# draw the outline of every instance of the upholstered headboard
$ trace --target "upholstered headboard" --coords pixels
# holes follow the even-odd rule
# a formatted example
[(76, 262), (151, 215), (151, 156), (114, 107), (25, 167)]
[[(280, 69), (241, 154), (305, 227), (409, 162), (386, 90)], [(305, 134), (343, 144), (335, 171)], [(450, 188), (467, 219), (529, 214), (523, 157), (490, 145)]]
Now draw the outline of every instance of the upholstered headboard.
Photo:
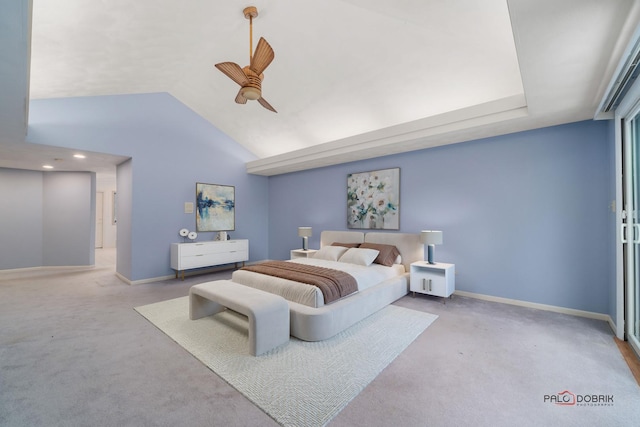
[(364, 243), (364, 232), (340, 231), (321, 231), (321, 247), (330, 245), (335, 242), (346, 243)]
[(367, 233), (348, 231), (321, 231), (321, 247), (329, 245), (335, 242), (348, 243), (361, 243), (365, 242), (396, 245), (402, 257), (402, 262), (407, 272), (409, 268), (412, 262), (424, 260), (424, 246), (420, 241), (419, 234), (383, 232), (371, 232)]
[(372, 243), (386, 244), (395, 245), (398, 249), (401, 255), (403, 264), (407, 272), (410, 271), (410, 264), (416, 261), (420, 261), (424, 260), (424, 245), (420, 242), (420, 238), (418, 234), (402, 233), (392, 233), (370, 232), (365, 234), (365, 242)]

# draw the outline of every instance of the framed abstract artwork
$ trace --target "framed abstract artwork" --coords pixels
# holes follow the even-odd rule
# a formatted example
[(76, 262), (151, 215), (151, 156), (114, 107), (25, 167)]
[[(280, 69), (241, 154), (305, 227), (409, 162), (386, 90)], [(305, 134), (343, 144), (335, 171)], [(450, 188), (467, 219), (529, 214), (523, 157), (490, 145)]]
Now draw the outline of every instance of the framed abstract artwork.
[(217, 231), (230, 231), (235, 230), (235, 187), (231, 186), (201, 183), (196, 183), (196, 231), (200, 232)]
[(347, 223), (349, 229), (380, 229), (399, 230), (400, 204), (400, 168), (388, 169), (348, 174), (347, 179)]

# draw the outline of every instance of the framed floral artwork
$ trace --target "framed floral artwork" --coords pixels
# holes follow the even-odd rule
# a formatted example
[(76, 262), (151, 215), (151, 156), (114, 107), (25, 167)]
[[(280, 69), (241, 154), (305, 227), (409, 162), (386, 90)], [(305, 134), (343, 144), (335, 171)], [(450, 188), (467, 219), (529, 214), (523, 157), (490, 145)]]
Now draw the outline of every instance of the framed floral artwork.
[(196, 231), (200, 232), (217, 231), (228, 231), (235, 230), (235, 187), (231, 186), (201, 183), (196, 183)]
[(378, 229), (399, 230), (400, 203), (399, 199), (400, 191), (400, 168), (388, 169), (348, 174), (347, 179), (347, 221), (349, 229)]

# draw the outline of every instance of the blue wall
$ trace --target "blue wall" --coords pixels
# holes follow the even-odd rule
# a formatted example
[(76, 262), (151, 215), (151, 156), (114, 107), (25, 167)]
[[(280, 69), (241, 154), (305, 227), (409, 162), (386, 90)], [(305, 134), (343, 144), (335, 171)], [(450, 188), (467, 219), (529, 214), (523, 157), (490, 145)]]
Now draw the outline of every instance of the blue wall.
[[(132, 281), (169, 275), (169, 243), (179, 241), (178, 229), (195, 227), (194, 214), (183, 214), (184, 202), (194, 201), (196, 181), (236, 186), (237, 217), (233, 237), (250, 239), (250, 260), (287, 259), (290, 249), (301, 247), (296, 231), (299, 225), (313, 226), (314, 232), (309, 245), (318, 248), (320, 229), (346, 229), (346, 177), (348, 173), (396, 167), (401, 168), (400, 231), (414, 233), (427, 228), (442, 229), (445, 243), (436, 248), (436, 260), (455, 263), (457, 290), (608, 314), (613, 310), (615, 218), (608, 205), (614, 199), (613, 142), (611, 123), (588, 121), (266, 178), (245, 174), (245, 163), (256, 157), (166, 93), (32, 101), (28, 141), (32, 142), (128, 156), (133, 159), (119, 167), (118, 192), (127, 197), (128, 211), (119, 213), (118, 272)], [(213, 233), (201, 233), (199, 240), (212, 240)]]
[(23, 170), (0, 168), (0, 219), (0, 269), (8, 269), (43, 266), (43, 172)]
[(133, 180), (132, 175), (132, 160), (128, 160), (118, 165), (117, 169), (116, 194), (116, 235), (117, 248), (116, 255), (117, 256), (116, 263), (118, 273), (127, 278), (131, 277), (132, 269), (132, 216), (133, 212), (132, 205), (132, 197), (133, 191), (132, 184)]
[(77, 266), (94, 264), (95, 222), (95, 174), (88, 172), (45, 172), (0, 168), (0, 226), (0, 270), (9, 269), (48, 266)]
[[(195, 229), (195, 215), (183, 213), (185, 202), (195, 202), (195, 182), (231, 185), (236, 186), (236, 231), (230, 233), (233, 238), (250, 238), (250, 260), (267, 259), (267, 218), (264, 213), (267, 205), (267, 178), (246, 174), (245, 163), (256, 157), (173, 97), (165, 93), (150, 94), (35, 100), (30, 103), (28, 142), (127, 156), (132, 158), (130, 171), (131, 187), (130, 242), (117, 241), (118, 251), (131, 252), (128, 261), (118, 255), (118, 272), (126, 278), (133, 281), (170, 275), (170, 243), (181, 241), (177, 231), (182, 228)], [(198, 240), (212, 240), (215, 233), (201, 233)], [(120, 247), (125, 243), (131, 247)], [(119, 221), (125, 221), (124, 215)]]
[(346, 230), (346, 177), (348, 173), (396, 167), (401, 169), (400, 232), (417, 233), (423, 229), (441, 229), (444, 234), (444, 244), (436, 247), (435, 260), (456, 263), (456, 289), (470, 292), (600, 313), (610, 313), (610, 290), (614, 276), (612, 258), (614, 213), (610, 211), (609, 204), (614, 198), (612, 183), (613, 169), (613, 147), (607, 122), (588, 121), (503, 136), (272, 177), (269, 181), (269, 253), (272, 258), (287, 258), (290, 250), (301, 246), (296, 230), (297, 226), (313, 226), (310, 247), (319, 247), (319, 232), (324, 229)]
[(54, 172), (44, 173), (43, 202), (43, 266), (70, 266), (91, 265), (95, 264), (95, 213), (96, 181), (95, 172)]
[[(616, 247), (618, 240), (618, 234), (616, 228), (616, 215), (612, 213), (609, 217), (609, 223), (608, 228), (612, 234), (610, 238), (607, 261), (610, 267), (609, 285), (608, 308), (607, 313), (615, 323), (617, 319), (617, 287), (616, 266), (617, 262), (616, 257)], [(615, 159), (616, 155), (615, 144), (615, 132), (616, 120), (609, 120), (607, 123), (607, 145), (610, 147), (609, 152), (610, 173), (608, 183), (611, 196), (611, 201), (615, 201), (616, 189), (616, 178)], [(617, 203), (616, 210), (622, 209), (622, 201)]]

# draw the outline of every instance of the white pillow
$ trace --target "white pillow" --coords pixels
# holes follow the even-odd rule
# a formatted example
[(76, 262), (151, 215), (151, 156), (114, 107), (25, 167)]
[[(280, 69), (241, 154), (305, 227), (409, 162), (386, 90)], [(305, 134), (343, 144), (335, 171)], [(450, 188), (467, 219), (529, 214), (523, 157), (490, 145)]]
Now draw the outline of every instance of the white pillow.
[(346, 252), (348, 248), (339, 246), (324, 246), (316, 252), (313, 256), (314, 258), (332, 261), (336, 261)]
[(350, 263), (360, 265), (367, 266), (371, 265), (378, 255), (380, 251), (372, 249), (350, 248), (339, 258), (340, 262)]

